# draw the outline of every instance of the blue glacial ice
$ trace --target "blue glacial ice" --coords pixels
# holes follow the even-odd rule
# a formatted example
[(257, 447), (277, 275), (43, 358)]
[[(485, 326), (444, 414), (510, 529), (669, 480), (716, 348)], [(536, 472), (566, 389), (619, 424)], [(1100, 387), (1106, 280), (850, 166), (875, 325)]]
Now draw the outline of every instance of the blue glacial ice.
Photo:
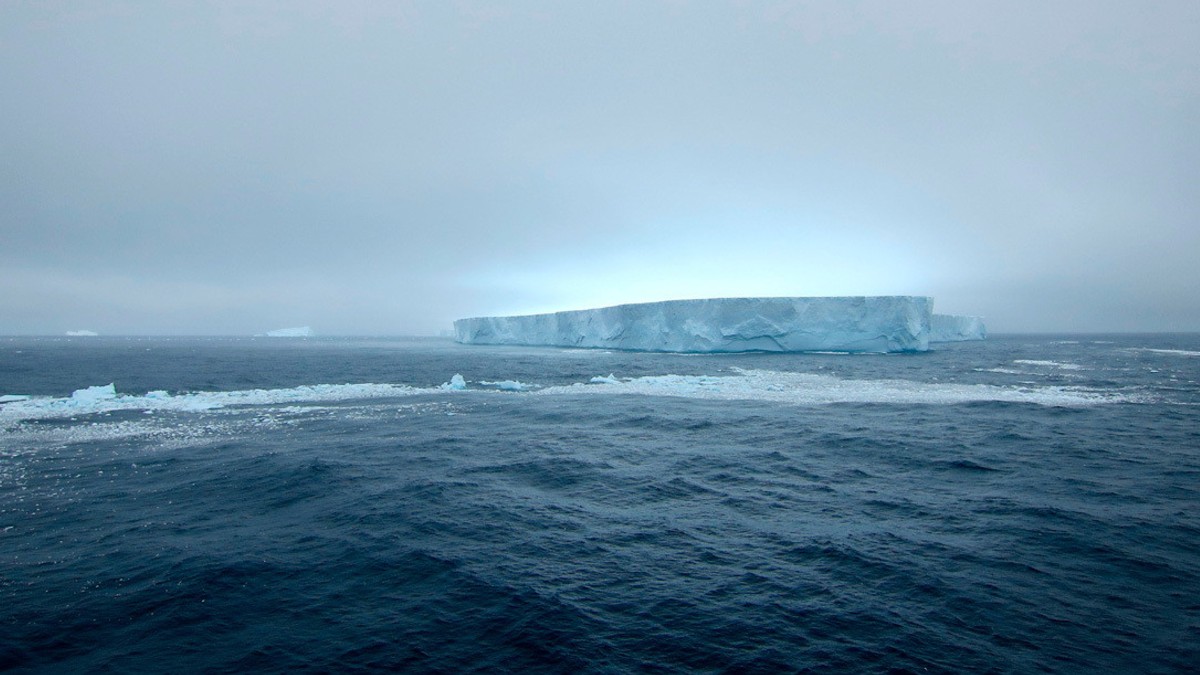
[(441, 384), (439, 388), (446, 391), (461, 391), (467, 389), (465, 378), (460, 374), (456, 373), (452, 377), (449, 382)]
[(881, 353), (928, 350), (933, 298), (918, 296), (848, 297), (727, 298), (654, 302), (534, 315), (466, 318), (455, 322), (456, 341), (467, 344), (563, 346), (644, 351), (697, 353), (762, 351), (781, 352), (822, 351)]

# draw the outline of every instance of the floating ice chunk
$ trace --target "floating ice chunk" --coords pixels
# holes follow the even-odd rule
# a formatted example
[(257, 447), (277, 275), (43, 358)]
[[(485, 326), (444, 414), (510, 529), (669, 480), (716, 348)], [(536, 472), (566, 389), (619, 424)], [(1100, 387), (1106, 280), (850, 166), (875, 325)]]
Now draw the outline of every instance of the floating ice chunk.
[(115, 398), (117, 394), (113, 383), (106, 385), (91, 386), (85, 389), (75, 390), (71, 395), (71, 400), (81, 403), (88, 403)]
[(307, 326), (285, 328), (268, 331), (265, 336), (272, 337), (312, 337), (314, 333), (311, 327)]
[(0, 404), (29, 400), (30, 397), (25, 395), (0, 395)]
[(926, 351), (928, 347), (932, 298), (913, 296), (854, 297), (725, 298), (628, 304), (596, 309), (521, 316), (467, 318), (455, 321), (456, 339), (465, 344), (503, 344), (622, 349), (627, 350), (696, 353), (761, 351), (782, 352), (811, 351), (868, 352)]
[(463, 390), (467, 389), (465, 380), (462, 375), (455, 373), (449, 382), (440, 385), (440, 389), (448, 391), (455, 390)]
[(612, 373), (608, 376), (600, 376), (592, 377), (589, 382), (593, 384), (619, 384), (620, 382)]
[(82, 329), (84, 330), (76, 330), (66, 331), (65, 335), (75, 337), (94, 337), (100, 335), (96, 332), (91, 330)]

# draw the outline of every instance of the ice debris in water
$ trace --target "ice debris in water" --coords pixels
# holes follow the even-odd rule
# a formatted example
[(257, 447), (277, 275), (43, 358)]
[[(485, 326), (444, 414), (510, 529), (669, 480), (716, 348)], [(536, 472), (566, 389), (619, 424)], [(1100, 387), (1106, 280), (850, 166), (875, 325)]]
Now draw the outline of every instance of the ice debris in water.
[(456, 373), (449, 382), (440, 385), (441, 390), (466, 390), (466, 382), (462, 375)]
[(866, 380), (844, 379), (828, 375), (731, 368), (731, 376), (692, 375), (663, 375), (647, 376), (620, 381), (615, 378), (593, 378), (590, 382), (605, 381), (605, 387), (589, 387), (581, 383), (565, 386), (552, 386), (530, 393), (541, 396), (582, 394), (607, 395), (629, 394), (655, 396), (669, 396), (713, 400), (756, 400), (798, 405), (817, 405), (833, 403), (950, 404), (984, 401), (1001, 401), (1056, 406), (1081, 406), (1126, 402), (1140, 402), (1146, 399), (1137, 393), (1101, 391), (1072, 387), (1051, 386), (1014, 388), (980, 384), (927, 383), (902, 380)]
[(160, 390), (151, 391), (143, 395), (117, 394), (112, 384), (78, 390), (66, 398), (9, 396), (0, 409), (0, 425), (31, 419), (48, 419), (125, 410), (145, 410), (187, 412), (202, 412), (231, 406), (268, 405), (397, 397), (433, 392), (437, 389), (420, 389), (404, 385), (363, 383), (359, 384), (328, 384), (306, 385), (290, 388), (181, 393), (173, 394)]
[(600, 376), (592, 377), (589, 382), (593, 384), (620, 384), (619, 380), (611, 373), (607, 376)]
[(30, 397), (25, 395), (0, 395), (0, 404), (22, 401), (27, 401)]
[(508, 391), (521, 391), (526, 389), (530, 386), (517, 380), (503, 380), (501, 381), (481, 381), (480, 384), (490, 386), (494, 386), (501, 390)]

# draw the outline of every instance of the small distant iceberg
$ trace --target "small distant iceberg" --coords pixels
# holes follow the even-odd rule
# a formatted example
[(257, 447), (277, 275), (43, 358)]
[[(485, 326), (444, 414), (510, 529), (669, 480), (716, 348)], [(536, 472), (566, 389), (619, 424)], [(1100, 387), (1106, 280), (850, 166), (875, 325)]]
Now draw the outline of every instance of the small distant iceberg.
[(983, 319), (977, 316), (932, 314), (929, 342), (949, 342), (979, 340), (985, 340), (987, 331)]
[(106, 385), (101, 385), (91, 386), (84, 389), (75, 390), (70, 397), (73, 401), (80, 403), (92, 403), (105, 400), (114, 399), (117, 395), (114, 383)]
[(284, 328), (268, 331), (265, 335), (269, 337), (313, 337), (314, 333), (311, 327), (307, 326)]
[(94, 337), (99, 336), (99, 333), (91, 330), (83, 329), (81, 330), (72, 330), (66, 331), (65, 335), (72, 337)]

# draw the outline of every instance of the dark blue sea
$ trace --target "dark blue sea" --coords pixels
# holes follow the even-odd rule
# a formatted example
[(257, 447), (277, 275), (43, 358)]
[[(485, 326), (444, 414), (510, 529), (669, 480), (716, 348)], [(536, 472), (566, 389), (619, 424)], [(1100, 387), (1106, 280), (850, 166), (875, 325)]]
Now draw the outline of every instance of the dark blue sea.
[(21, 672), (642, 672), (1181, 673), (1200, 669), (1200, 335), (1003, 336), (906, 355), (756, 354), (699, 356), (461, 345), (434, 339), (0, 338), (0, 669)]

